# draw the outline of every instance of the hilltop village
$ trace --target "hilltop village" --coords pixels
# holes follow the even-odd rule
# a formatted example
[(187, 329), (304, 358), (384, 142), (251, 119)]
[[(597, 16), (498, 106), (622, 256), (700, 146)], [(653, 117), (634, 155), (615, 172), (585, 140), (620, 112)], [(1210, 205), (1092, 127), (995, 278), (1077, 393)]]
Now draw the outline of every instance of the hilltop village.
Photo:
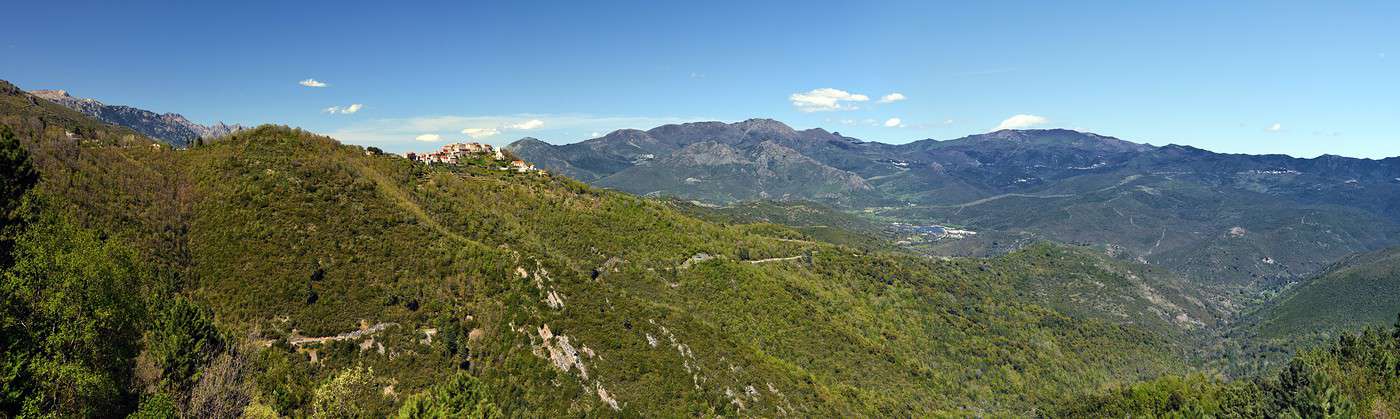
[(510, 161), (504, 166), (497, 167), (500, 170), (508, 170), (520, 173), (529, 173), (533, 172), (546, 173), (543, 169), (538, 169), (534, 165), (519, 159), (508, 157), (503, 151), (488, 144), (471, 142), (467, 143), (456, 143), (444, 145), (437, 151), (421, 154), (413, 152), (408, 152), (403, 156), (412, 161), (428, 164), (458, 164), (470, 159), (483, 158), (488, 158), (496, 162)]

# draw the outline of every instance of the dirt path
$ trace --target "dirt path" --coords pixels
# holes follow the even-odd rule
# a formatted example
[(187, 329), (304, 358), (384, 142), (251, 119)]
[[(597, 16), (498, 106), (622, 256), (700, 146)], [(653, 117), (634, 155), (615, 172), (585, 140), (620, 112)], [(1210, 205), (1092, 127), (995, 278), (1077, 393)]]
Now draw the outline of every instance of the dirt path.
[[(1006, 193), (959, 204), (940, 205), (915, 206), (911, 208), (956, 209), (960, 210), (969, 207), (979, 205), (1006, 198), (1017, 197), (1022, 198), (1045, 199), (1065, 198), (1076, 197), (1084, 193), (1062, 194), (1036, 194), (1014, 193)], [(1085, 193), (1099, 193), (1121, 187), (1135, 180), (1139, 179), (1142, 175), (1132, 175), (1124, 178), (1114, 185), (1097, 189)]]
[(810, 244), (814, 244), (814, 241), (797, 239), (779, 238), (773, 238), (773, 240), (788, 242), (803, 243)]
[(749, 262), (747, 263), (756, 264), (774, 262), (780, 261), (795, 260), (803, 258), (802, 254), (797, 256), (786, 257), (778, 258), (770, 258), (764, 259), (747, 261)]
[(925, 208), (951, 209), (954, 208), (960, 209), (978, 205), (1006, 198), (1014, 197), (1043, 199), (1064, 198), (1077, 196), (1077, 194), (1050, 194), (1044, 195), (1017, 193), (1008, 193), (980, 199), (960, 204), (944, 205), (915, 206), (920, 207)]
[(398, 326), (398, 323), (378, 323), (363, 329), (339, 334), (334, 336), (318, 337), (305, 337), (295, 333), (288, 340), (289, 344), (295, 346), (312, 343), (320, 343), (332, 341), (349, 340), (356, 339), (379, 332), (391, 326)]

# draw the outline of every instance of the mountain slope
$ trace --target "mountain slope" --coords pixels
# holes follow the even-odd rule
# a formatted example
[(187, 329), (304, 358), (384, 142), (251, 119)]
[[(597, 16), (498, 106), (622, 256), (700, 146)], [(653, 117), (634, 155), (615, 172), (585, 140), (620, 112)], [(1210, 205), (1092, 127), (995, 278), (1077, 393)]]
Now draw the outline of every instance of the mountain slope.
[(1271, 338), (1314, 335), (1335, 336), (1345, 331), (1388, 324), (1395, 320), (1396, 307), (1400, 307), (1400, 247), (1386, 250), (1350, 256), (1335, 264), (1317, 276), (1306, 280), (1287, 290), (1259, 314), (1260, 335)]
[(429, 167), (289, 128), (265, 126), (183, 151), (151, 147), (151, 142), (10, 89), (0, 100), (6, 125), (16, 129), (42, 176), (38, 188), (51, 210), (136, 249), (175, 288), (173, 293), (209, 307), (218, 324), (249, 344), (247, 378), (258, 406), (293, 416), (317, 413), (320, 390), (362, 376), (374, 397), (340, 400), (379, 415), (391, 413), (400, 398), (464, 371), (478, 377), (501, 409), (528, 417), (595, 414), (809, 416), (969, 414), (1023, 414), (1068, 394), (1181, 369), (1183, 347), (1145, 327), (1084, 314), (1068, 315), (1018, 296), (1015, 278), (1099, 269), (1074, 254), (1023, 254), (1013, 263), (1002, 259), (938, 261), (897, 253), (867, 253), (822, 243), (779, 239), (797, 233), (757, 234), (746, 226), (725, 226), (688, 217), (660, 203), (591, 188), (566, 178), (498, 171), (483, 162)]
[[(751, 120), (730, 124), (712, 122), (666, 125), (645, 131), (625, 130), (579, 143), (555, 146), (532, 140), (513, 144), (520, 156), (590, 183), (638, 194), (659, 194), (720, 204), (754, 199), (811, 200), (847, 210), (861, 210), (885, 220), (962, 226), (984, 233), (957, 244), (944, 244), (928, 250), (958, 255), (1008, 248), (1007, 244), (1045, 239), (1070, 243), (1088, 243), (1177, 271), (1204, 283), (1221, 283), (1247, 289), (1265, 289), (1310, 276), (1345, 255), (1400, 244), (1400, 158), (1371, 160), (1326, 156), (1307, 160), (1275, 155), (1231, 155), (1173, 145), (1158, 147), (1072, 130), (1006, 130), (945, 141), (924, 140), (898, 145), (866, 142), (817, 129), (798, 131), (772, 120)], [(811, 163), (772, 168), (766, 177), (744, 164), (761, 144), (775, 144)]]
[(860, 176), (825, 165), (773, 141), (764, 141), (742, 150), (719, 142), (703, 142), (691, 144), (652, 164), (638, 165), (596, 180), (596, 185), (627, 191), (648, 191), (646, 195), (686, 196), (712, 201), (726, 202), (755, 199), (781, 199), (808, 195), (826, 199), (846, 199), (867, 194), (872, 189)]
[(220, 137), (247, 128), (239, 125), (227, 125), (221, 122), (208, 126), (193, 123), (181, 115), (173, 113), (158, 114), (154, 112), (127, 106), (115, 105), (107, 105), (94, 99), (73, 97), (63, 90), (36, 90), (31, 93), (36, 97), (62, 105), (104, 122), (130, 128), (142, 134), (176, 147), (187, 147), (199, 139)]
[(892, 250), (897, 248), (894, 243), (899, 235), (890, 226), (861, 217), (845, 213), (821, 204), (805, 201), (779, 201), (767, 200), (749, 201), (723, 206), (706, 205), (678, 200), (666, 201), (687, 215), (715, 222), (755, 225), (755, 230), (768, 229), (767, 225), (774, 224), (795, 230), (806, 236), (789, 239), (812, 239), (857, 248), (872, 250)]
[[(993, 410), (1024, 408), (1023, 402), (995, 398), (1000, 391), (1048, 400), (1048, 389), (1166, 370), (1166, 343), (1130, 328), (1061, 319), (1033, 327), (1056, 313), (1000, 297), (1011, 290), (988, 277), (969, 276), (967, 263), (933, 264), (902, 256), (849, 255), (837, 248), (756, 237), (687, 219), (649, 203), (614, 194), (568, 191), (569, 181), (501, 176), (488, 170), (459, 173), (422, 170), (399, 158), (364, 159), (363, 155), (278, 138), (286, 133), (264, 129), (244, 140), (223, 142), (206, 150), (211, 166), (195, 165), (196, 178), (222, 180), (199, 187), (191, 238), (199, 278), (227, 278), (231, 272), (258, 271), (272, 282), (211, 281), (197, 293), (214, 304), (221, 317), (260, 324), (268, 331), (295, 329), (314, 337), (348, 329), (360, 319), (405, 324), (405, 332), (453, 327), (432, 319), (446, 312), (471, 313), (461, 327), (481, 330), (479, 340), (469, 344), (472, 364), (486, 382), (526, 395), (505, 407), (589, 405), (609, 410), (608, 399), (634, 412), (672, 413), (697, 408), (765, 414), (882, 410), (916, 412), (957, 408), (975, 398), (992, 397), (981, 407)], [(1078, 347), (1080, 338), (1103, 350), (1095, 361), (1066, 353), (1035, 355), (1030, 342), (1062, 342), (1055, 347)], [(365, 221), (314, 209), (339, 207), (338, 202), (353, 202)], [(257, 237), (267, 248), (221, 244), (220, 237)], [(307, 306), (306, 279), (316, 265), (326, 278), (310, 285), (318, 300)], [(295, 179), (328, 179), (340, 182), (319, 182), (314, 196), (300, 193)], [(544, 382), (563, 379), (578, 384), (537, 394)], [(967, 328), (973, 324), (1005, 325), (989, 333)], [(286, 244), (338, 242), (334, 248)], [(811, 253), (810, 264), (785, 259)], [(1123, 357), (1142, 359), (1145, 363), (1107, 361)], [(328, 161), (322, 164), (291, 166), (296, 161)], [(383, 238), (422, 238), (395, 244)], [(1024, 348), (1002, 353), (1003, 345)], [(379, 363), (369, 354), (362, 362)]]

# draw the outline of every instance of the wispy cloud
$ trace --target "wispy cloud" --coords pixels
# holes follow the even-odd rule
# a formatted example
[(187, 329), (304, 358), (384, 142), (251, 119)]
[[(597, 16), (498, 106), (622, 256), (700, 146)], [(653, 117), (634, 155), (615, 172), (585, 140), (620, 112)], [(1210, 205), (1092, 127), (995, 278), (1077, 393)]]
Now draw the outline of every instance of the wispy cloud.
[(821, 88), (802, 93), (794, 93), (788, 98), (799, 111), (806, 112), (812, 112), (846, 110), (852, 110), (859, 109), (850, 102), (864, 102), (869, 100), (868, 96), (861, 94), (857, 94), (833, 88)]
[(1046, 124), (1050, 122), (1048, 118), (1041, 116), (1026, 114), (1017, 114), (1002, 121), (994, 130), (1013, 129), (1019, 129), (1042, 125)]
[(327, 87), (328, 84), (317, 80), (313, 78), (308, 78), (297, 83), (302, 86), (316, 88), (320, 88)]
[(883, 124), (884, 127), (888, 127), (892, 128), (899, 127), (903, 127), (904, 125), (901, 118), (890, 118), (886, 120)]
[(518, 130), (532, 130), (540, 128), (544, 126), (545, 122), (539, 119), (531, 119), (529, 120), (507, 125), (506, 128)]
[(906, 100), (906, 96), (898, 92), (894, 92), (881, 97), (878, 103), (891, 103)]
[(363, 108), (364, 105), (357, 103), (346, 106), (333, 106), (323, 109), (323, 113), (338, 114), (352, 114), (356, 113)]
[(1276, 122), (1265, 129), (1268, 131), (1273, 132), (1277, 132), (1281, 131), (1283, 128), (1282, 124)]
[(474, 139), (480, 139), (495, 136), (501, 132), (495, 128), (466, 128), (460, 131), (460, 132)]
[(441, 136), (437, 134), (422, 134), (415, 137), (414, 139), (418, 141), (427, 142), (437, 142), (441, 140)]

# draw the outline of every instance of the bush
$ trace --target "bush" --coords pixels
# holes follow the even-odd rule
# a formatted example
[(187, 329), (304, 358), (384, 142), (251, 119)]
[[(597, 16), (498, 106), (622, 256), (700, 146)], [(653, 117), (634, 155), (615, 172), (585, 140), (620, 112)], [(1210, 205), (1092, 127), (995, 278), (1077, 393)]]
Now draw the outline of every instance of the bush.
[(355, 366), (344, 370), (316, 389), (312, 402), (312, 416), (316, 418), (355, 418), (371, 416), (372, 409), (377, 406), (376, 402), (382, 394), (372, 368), (366, 368), (362, 366)]
[(401, 419), (444, 418), (499, 418), (504, 417), (495, 404), (491, 402), (483, 386), (475, 377), (463, 372), (459, 372), (446, 382), (440, 383), (425, 391), (414, 395), (407, 399), (396, 416)]

